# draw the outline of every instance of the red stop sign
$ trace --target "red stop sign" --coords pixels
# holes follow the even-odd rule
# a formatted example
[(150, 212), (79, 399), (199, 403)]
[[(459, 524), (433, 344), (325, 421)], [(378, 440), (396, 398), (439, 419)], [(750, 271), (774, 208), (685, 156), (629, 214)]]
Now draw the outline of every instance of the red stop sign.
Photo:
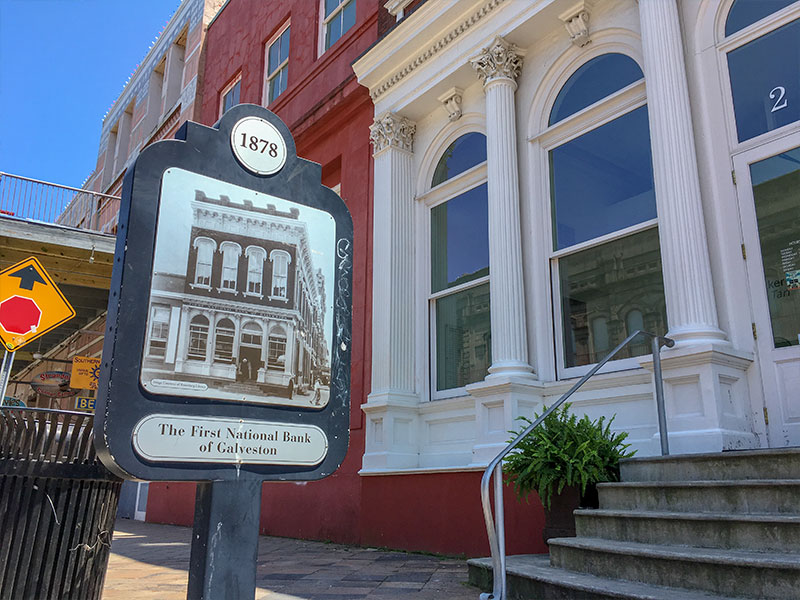
[(39, 326), (42, 313), (40, 309), (32, 299), (19, 296), (13, 296), (0, 303), (0, 325), (6, 332), (17, 334), (26, 334), (35, 329)]

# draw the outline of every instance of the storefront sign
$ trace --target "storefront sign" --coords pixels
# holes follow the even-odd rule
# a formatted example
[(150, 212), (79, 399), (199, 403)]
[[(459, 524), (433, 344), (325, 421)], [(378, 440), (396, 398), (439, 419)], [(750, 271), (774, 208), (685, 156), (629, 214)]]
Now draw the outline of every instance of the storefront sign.
[(98, 381), (101, 359), (81, 356), (75, 356), (72, 363), (71, 386), (76, 389), (83, 389), (96, 390), (98, 386)]
[(75, 408), (79, 410), (88, 410), (95, 411), (95, 398), (89, 397), (77, 397), (75, 401)]
[(66, 372), (56, 371), (47, 371), (39, 374), (32, 379), (30, 383), (31, 387), (39, 394), (49, 397), (58, 398), (73, 396), (77, 394), (77, 390), (70, 388), (70, 374)]

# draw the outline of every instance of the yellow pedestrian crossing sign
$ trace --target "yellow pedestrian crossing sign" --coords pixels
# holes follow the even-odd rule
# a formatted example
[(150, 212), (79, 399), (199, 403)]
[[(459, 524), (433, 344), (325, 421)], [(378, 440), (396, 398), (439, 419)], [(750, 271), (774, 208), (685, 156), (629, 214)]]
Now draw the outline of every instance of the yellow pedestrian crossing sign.
[(48, 273), (35, 257), (30, 257), (0, 272), (0, 340), (7, 351), (12, 352), (43, 335), (74, 317), (76, 313)]

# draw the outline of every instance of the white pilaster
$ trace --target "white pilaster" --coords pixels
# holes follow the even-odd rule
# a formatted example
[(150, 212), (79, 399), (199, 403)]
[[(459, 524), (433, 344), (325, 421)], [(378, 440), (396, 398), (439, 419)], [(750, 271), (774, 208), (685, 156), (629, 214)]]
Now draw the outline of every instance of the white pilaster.
[(522, 66), (522, 50), (498, 37), (480, 55), (470, 61), (483, 81), (486, 101), (489, 243), (490, 291), (492, 343), (492, 362), (489, 378), (514, 376), (531, 377), (532, 369), (528, 359), (522, 264), (515, 108), (514, 96), (517, 86), (516, 81)]
[(679, 19), (676, 0), (640, 0), (639, 7), (653, 159), (664, 283), (670, 336), (680, 345), (708, 343), (725, 339), (725, 334), (719, 329), (712, 282), (707, 240), (702, 207)]
[(416, 431), (418, 424), (417, 407), (419, 400), (415, 382), (414, 313), (414, 233), (413, 229), (414, 181), (412, 146), (416, 125), (406, 118), (394, 113), (387, 113), (375, 119), (370, 129), (374, 152), (373, 271), (372, 279), (373, 299), (372, 322), (372, 388), (366, 404), (362, 407), (367, 416), (367, 437), (363, 466), (365, 470), (389, 468), (416, 468), (419, 460)]

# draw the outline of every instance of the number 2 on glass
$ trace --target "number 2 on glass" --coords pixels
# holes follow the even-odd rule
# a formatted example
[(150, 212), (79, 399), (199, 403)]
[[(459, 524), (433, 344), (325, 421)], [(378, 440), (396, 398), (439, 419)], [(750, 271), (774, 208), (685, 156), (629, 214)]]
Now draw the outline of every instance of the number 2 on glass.
[(777, 94), (777, 99), (775, 103), (770, 112), (772, 113), (787, 107), (788, 103), (785, 97), (786, 91), (783, 86), (777, 86), (771, 90), (769, 94), (769, 98), (775, 100)]

